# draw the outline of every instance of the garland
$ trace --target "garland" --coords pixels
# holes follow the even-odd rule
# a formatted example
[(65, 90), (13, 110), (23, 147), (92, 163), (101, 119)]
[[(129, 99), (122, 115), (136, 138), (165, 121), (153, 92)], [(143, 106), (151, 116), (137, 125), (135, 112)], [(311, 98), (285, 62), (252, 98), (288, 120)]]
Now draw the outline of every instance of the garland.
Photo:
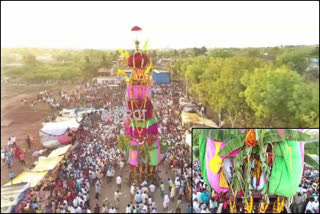
[(246, 199), (245, 202), (246, 208), (245, 206), (246, 213), (252, 213), (253, 205), (253, 198), (254, 197), (250, 196), (250, 202), (248, 203)]
[(273, 212), (272, 210), (273, 213), (277, 213), (276, 204), (276, 202), (274, 202), (273, 205)]
[(274, 202), (273, 207), (273, 213), (281, 213), (283, 211), (285, 202), (285, 198), (283, 198), (280, 202), (280, 196), (277, 196), (277, 200), (278, 201)]
[(235, 197), (233, 203), (230, 199), (229, 201), (230, 209), (230, 213), (237, 213), (236, 203), (236, 199)]
[(280, 196), (278, 196), (277, 199), (277, 213), (281, 213), (283, 211), (284, 207), (285, 198), (282, 199), (280, 203)]
[(262, 213), (266, 213), (267, 207), (268, 209), (268, 205), (264, 200), (261, 204), (260, 208), (259, 206), (259, 211), (257, 212)]
[[(143, 124), (140, 130), (139, 127), (138, 123), (135, 124), (135, 127), (139, 135), (140, 138), (145, 127), (145, 119), (143, 120)], [(148, 88), (149, 84), (147, 84), (146, 87), (145, 97), (144, 98), (143, 109), (145, 109), (147, 100)], [(131, 108), (132, 112), (134, 110), (133, 103), (133, 98), (132, 100), (133, 94), (133, 88), (131, 85), (131, 91), (130, 89), (131, 97)], [(142, 110), (142, 108), (139, 109)]]

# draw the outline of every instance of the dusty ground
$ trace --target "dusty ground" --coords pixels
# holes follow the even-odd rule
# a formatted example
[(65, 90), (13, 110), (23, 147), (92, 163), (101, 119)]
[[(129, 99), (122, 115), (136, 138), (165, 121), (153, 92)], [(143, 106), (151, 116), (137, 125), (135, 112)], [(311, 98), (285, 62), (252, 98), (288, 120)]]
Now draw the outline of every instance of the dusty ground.
[[(7, 127), (1, 126), (1, 147), (6, 146), (9, 136), (16, 136), (18, 146), (26, 147), (24, 139), (29, 132), (33, 135), (34, 139), (31, 150), (25, 153), (26, 166), (24, 166), (15, 158), (12, 170), (16, 176), (23, 171), (24, 167), (30, 167), (35, 160), (33, 159), (32, 154), (34, 151), (42, 149), (42, 145), (39, 141), (39, 131), (42, 126), (42, 122), (50, 115), (52, 115), (52, 111), (46, 103), (39, 103), (32, 107), (29, 105), (21, 105), (21, 99), (34, 100), (39, 92), (42, 90), (52, 90), (56, 95), (60, 89), (61, 91), (61, 86), (54, 84), (39, 84), (35, 85), (7, 85), (1, 87), (1, 122), (6, 121), (12, 121), (11, 125)], [(9, 181), (9, 171), (7, 165), (1, 164), (1, 186)], [(62, 88), (65, 90), (71, 89), (73, 86), (69, 86)]]

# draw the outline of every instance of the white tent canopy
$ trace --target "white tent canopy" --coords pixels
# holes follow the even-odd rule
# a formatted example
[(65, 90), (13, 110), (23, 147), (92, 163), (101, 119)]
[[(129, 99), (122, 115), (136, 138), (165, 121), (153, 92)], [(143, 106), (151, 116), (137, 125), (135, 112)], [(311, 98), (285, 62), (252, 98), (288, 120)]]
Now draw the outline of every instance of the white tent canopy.
[(40, 131), (48, 135), (52, 135), (57, 136), (64, 135), (68, 128), (69, 129), (77, 129), (80, 125), (80, 123), (74, 118), (66, 121), (55, 122), (51, 122), (45, 123), (43, 127)]

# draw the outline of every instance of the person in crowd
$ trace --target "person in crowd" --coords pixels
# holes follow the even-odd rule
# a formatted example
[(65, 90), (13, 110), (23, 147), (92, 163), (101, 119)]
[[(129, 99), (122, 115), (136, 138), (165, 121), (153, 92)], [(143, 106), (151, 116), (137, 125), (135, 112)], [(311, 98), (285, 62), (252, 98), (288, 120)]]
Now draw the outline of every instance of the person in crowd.
[(117, 188), (120, 190), (121, 190), (121, 186), (122, 180), (120, 175), (118, 175), (116, 179)]
[(13, 184), (14, 174), (11, 170), (9, 173), (9, 175), (11, 183), (12, 184)]
[(167, 211), (169, 207), (169, 196), (166, 194), (164, 197), (163, 207), (165, 211)]

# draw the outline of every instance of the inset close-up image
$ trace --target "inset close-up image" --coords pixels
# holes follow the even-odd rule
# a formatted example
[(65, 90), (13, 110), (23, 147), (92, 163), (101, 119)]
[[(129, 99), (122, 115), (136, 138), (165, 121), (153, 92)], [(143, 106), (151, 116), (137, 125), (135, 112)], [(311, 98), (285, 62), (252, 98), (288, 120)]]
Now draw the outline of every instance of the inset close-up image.
[(314, 213), (318, 212), (319, 202), (319, 129), (192, 129), (193, 165), (192, 177), (193, 187), (193, 195), (192, 200), (194, 213)]

